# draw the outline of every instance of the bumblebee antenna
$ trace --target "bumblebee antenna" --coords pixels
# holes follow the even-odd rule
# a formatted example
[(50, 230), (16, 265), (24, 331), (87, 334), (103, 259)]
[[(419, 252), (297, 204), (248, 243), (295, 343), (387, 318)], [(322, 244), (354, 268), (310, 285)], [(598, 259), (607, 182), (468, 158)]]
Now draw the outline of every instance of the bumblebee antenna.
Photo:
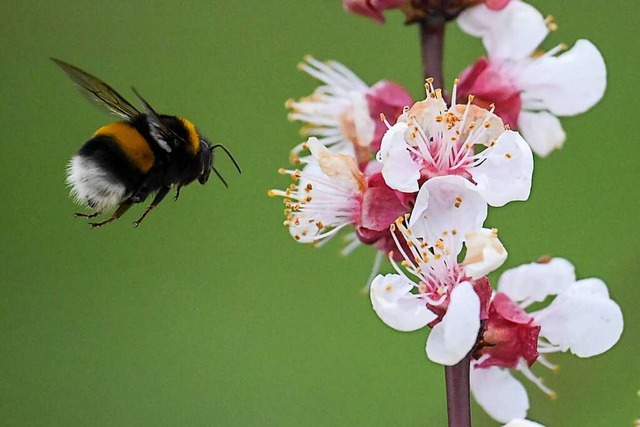
[[(224, 145), (220, 144), (216, 144), (210, 147), (210, 151), (212, 152), (217, 148), (219, 148), (223, 150), (227, 155), (233, 163), (237, 170), (240, 174), (242, 173), (239, 165), (233, 156), (230, 152)], [(214, 172), (222, 179), (219, 173), (213, 168)]]
[(212, 168), (212, 169), (216, 175), (226, 188), (228, 188), (228, 185), (226, 181), (220, 173), (213, 167)]

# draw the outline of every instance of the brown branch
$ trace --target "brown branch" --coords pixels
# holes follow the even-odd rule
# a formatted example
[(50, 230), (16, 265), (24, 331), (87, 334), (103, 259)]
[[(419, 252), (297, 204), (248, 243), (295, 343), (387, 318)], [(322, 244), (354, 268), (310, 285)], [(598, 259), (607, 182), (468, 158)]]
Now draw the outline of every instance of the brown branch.
[(448, 427), (471, 427), (470, 394), (470, 384), (469, 380), (470, 364), (471, 355), (467, 355), (462, 361), (455, 365), (445, 367), (445, 375), (447, 402)]
[(435, 88), (443, 88), (443, 50), (445, 26), (446, 22), (445, 17), (440, 14), (438, 15), (430, 15), (419, 21), (419, 25), (421, 48), (423, 67), (423, 75), (425, 79), (430, 78), (434, 79), (433, 84)]

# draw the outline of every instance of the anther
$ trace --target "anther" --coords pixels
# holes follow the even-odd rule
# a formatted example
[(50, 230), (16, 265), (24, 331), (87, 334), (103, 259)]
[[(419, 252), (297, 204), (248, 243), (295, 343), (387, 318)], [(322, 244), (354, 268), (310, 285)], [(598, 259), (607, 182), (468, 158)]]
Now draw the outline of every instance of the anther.
[(547, 27), (550, 31), (555, 31), (558, 29), (558, 25), (555, 22), (555, 20), (553, 16), (550, 15), (545, 18), (545, 23)]

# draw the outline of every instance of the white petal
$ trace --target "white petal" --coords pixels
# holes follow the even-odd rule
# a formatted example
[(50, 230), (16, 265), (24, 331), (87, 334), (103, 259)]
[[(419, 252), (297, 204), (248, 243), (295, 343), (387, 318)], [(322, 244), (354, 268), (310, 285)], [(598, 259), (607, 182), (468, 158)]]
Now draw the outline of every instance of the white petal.
[(368, 146), (373, 140), (375, 129), (375, 123), (369, 113), (369, 108), (365, 93), (358, 91), (351, 91), (349, 94), (352, 104), (352, 116), (355, 128), (356, 135), (358, 143), (364, 146)]
[(514, 419), (525, 418), (529, 407), (528, 397), (525, 389), (520, 382), (513, 377), (508, 370), (497, 367), (493, 367), (476, 369), (472, 366), (470, 372), (470, 387), (475, 399), (478, 403), (491, 417), (500, 422), (508, 422)]
[(342, 188), (355, 192), (362, 192), (366, 186), (363, 175), (359, 170), (355, 158), (351, 156), (343, 154), (337, 154), (332, 152), (314, 137), (311, 137), (307, 142), (309, 149), (321, 168), (323, 173), (329, 177), (332, 183)]
[(601, 280), (593, 278), (579, 281), (573, 284), (569, 289), (558, 296), (549, 307), (534, 314), (535, 322), (541, 326), (541, 334), (551, 343), (559, 346), (562, 351), (570, 350), (574, 354), (580, 357), (590, 357), (604, 352), (610, 349), (619, 339), (623, 329), (623, 317), (618, 304), (609, 298), (606, 286)]
[(419, 192), (410, 219), (409, 224), (415, 234), (431, 244), (446, 236), (447, 247), (456, 255), (461, 251), (465, 234), (480, 229), (487, 215), (487, 204), (469, 181), (459, 176), (442, 176), (433, 178), (424, 183)]
[(480, 324), (480, 299), (469, 282), (463, 282), (456, 286), (451, 293), (449, 306), (446, 313), (441, 322), (433, 328), (428, 338), (426, 346), (427, 357), (434, 362), (449, 366), (457, 364), (470, 352), (476, 341)]
[(527, 143), (518, 132), (506, 131), (497, 139), (494, 146), (488, 148), (482, 153), (488, 157), (483, 163), (476, 167), (471, 169), (471, 174), (477, 185), (478, 190), (489, 204), (493, 206), (502, 206), (510, 201), (519, 200), (527, 200), (530, 193), (533, 168), (533, 155)]
[(465, 258), (463, 262), (465, 266), (465, 274), (475, 280), (497, 269), (503, 264), (507, 257), (507, 251), (498, 239), (496, 229), (482, 229), (476, 232), (468, 232), (465, 237), (465, 242), (467, 249)]
[(527, 109), (527, 102), (533, 101), (538, 105), (556, 115), (563, 116), (575, 115), (584, 112), (596, 104), (603, 96), (606, 86), (606, 68), (603, 57), (595, 46), (587, 40), (578, 40), (570, 50), (556, 57), (550, 56), (540, 58), (534, 61), (523, 70), (523, 74), (516, 76), (517, 84), (523, 91), (523, 109)]
[(531, 421), (523, 419), (514, 419), (508, 423), (503, 426), (504, 427), (545, 427), (545, 426), (536, 422)]
[(438, 317), (434, 313), (427, 309), (425, 301), (411, 293), (414, 284), (402, 276), (395, 274), (389, 274), (387, 275), (378, 275), (371, 284), (370, 291), (371, 302), (376, 313), (384, 323), (393, 328), (400, 331), (413, 331), (423, 327)]
[(385, 133), (381, 143), (381, 148), (377, 156), (378, 160), (383, 163), (382, 174), (388, 186), (399, 191), (410, 193), (418, 191), (418, 182), (421, 167), (413, 161), (409, 152), (404, 138), (404, 134), (407, 127), (406, 123), (401, 122), (394, 125)]
[(549, 32), (542, 14), (533, 7), (519, 0), (512, 0), (502, 11), (492, 11), (482, 4), (475, 7), (468, 8), (459, 15), (457, 22), (461, 29), (471, 35), (482, 38), (483, 43), (490, 59), (522, 59), (528, 57), (544, 39)]
[(566, 135), (557, 117), (546, 111), (535, 112), (527, 111), (521, 111), (518, 117), (518, 128), (529, 145), (534, 152), (541, 157), (545, 157), (551, 153), (555, 149), (561, 148), (566, 138)]
[(543, 301), (550, 295), (556, 295), (565, 291), (576, 281), (574, 266), (568, 261), (562, 258), (554, 258), (547, 263), (531, 263), (507, 270), (499, 277), (497, 288), (498, 292), (504, 293), (516, 302), (528, 301), (535, 302), (539, 302)]

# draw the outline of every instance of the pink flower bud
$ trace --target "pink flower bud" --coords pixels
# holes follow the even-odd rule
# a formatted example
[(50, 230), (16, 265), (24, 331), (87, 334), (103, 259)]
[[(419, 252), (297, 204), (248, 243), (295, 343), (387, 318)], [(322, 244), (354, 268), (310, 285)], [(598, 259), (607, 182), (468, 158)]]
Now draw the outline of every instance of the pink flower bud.
[(507, 6), (510, 1), (511, 0), (485, 0), (484, 2), (488, 9), (494, 10), (496, 11), (501, 10)]
[(382, 13), (384, 10), (397, 8), (406, 0), (343, 0), (343, 7), (347, 11), (371, 18), (380, 23), (386, 22)]

